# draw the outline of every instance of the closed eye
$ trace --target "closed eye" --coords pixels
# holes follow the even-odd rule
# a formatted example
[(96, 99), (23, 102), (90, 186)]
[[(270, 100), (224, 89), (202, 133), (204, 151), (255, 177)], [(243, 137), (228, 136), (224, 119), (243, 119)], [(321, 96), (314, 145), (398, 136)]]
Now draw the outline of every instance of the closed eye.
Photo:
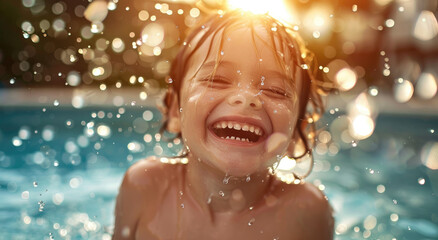
[(225, 88), (232, 84), (229, 80), (223, 78), (215, 77), (213, 78), (211, 78), (203, 79), (202, 82), (206, 82), (207, 83), (209, 87), (218, 88)]
[(272, 88), (268, 88), (262, 89), (264, 93), (274, 97), (282, 98), (287, 97), (285, 98), (290, 98), (291, 96), (285, 90), (278, 88), (270, 87)]

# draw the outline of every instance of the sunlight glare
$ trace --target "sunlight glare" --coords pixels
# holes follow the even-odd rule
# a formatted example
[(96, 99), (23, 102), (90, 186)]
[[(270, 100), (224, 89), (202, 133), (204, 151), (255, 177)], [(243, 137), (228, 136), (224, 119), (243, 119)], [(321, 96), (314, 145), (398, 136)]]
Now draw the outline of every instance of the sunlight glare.
[(296, 15), (291, 11), (291, 9), (286, 6), (284, 0), (273, 0), (269, 1), (255, 0), (228, 0), (227, 4), (230, 9), (240, 9), (251, 12), (255, 14), (263, 14), (267, 13), (272, 16), (280, 20), (284, 21), (288, 23), (294, 23), (298, 21), (292, 17)]
[(335, 77), (335, 80), (339, 87), (341, 91), (347, 91), (353, 88), (356, 84), (357, 80), (357, 76), (355, 72), (352, 69), (348, 68), (344, 68), (340, 70), (339, 70)]
[(365, 139), (372, 135), (374, 131), (375, 125), (373, 119), (368, 116), (364, 115), (356, 115), (352, 120), (350, 127), (350, 134), (356, 139), (360, 140)]

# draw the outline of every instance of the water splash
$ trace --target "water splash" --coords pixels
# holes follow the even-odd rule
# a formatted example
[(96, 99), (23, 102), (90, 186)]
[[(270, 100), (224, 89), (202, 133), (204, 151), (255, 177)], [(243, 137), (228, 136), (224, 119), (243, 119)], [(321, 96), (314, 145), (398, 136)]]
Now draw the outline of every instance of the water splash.
[(223, 180), (223, 184), (228, 184), (229, 182), (229, 178), (230, 180), (231, 176), (226, 175)]
[(255, 218), (253, 218), (248, 222), (248, 226), (252, 226), (255, 222)]
[(356, 141), (352, 141), (351, 144), (352, 147), (357, 147), (357, 142)]
[(39, 207), (39, 212), (43, 212), (44, 211), (45, 203), (43, 201), (39, 201), (38, 203)]
[(248, 182), (252, 179), (251, 178), (249, 174), (248, 176), (247, 176), (245, 181)]

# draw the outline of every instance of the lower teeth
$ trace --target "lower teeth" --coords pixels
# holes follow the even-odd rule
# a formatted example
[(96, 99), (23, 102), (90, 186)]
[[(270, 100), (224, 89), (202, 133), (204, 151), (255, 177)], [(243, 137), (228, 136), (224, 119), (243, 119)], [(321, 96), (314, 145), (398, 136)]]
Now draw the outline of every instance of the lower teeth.
[(231, 136), (232, 137), (228, 136), (226, 137), (220, 137), (223, 139), (227, 139), (227, 140), (229, 139), (234, 140), (238, 140), (244, 142), (250, 142), (248, 138), (242, 138)]

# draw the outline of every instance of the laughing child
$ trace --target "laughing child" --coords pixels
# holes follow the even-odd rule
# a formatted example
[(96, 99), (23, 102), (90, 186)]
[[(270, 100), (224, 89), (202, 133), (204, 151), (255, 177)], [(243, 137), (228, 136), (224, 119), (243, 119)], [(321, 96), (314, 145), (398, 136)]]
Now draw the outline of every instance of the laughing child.
[(113, 239), (210, 240), (214, 239), (237, 240), (273, 239), (290, 240), (324, 240), (333, 238), (333, 220), (331, 208), (324, 194), (311, 184), (300, 181), (288, 184), (278, 179), (272, 170), (278, 159), (287, 156), (298, 160), (303, 156), (310, 153), (314, 131), (311, 114), (322, 112), (321, 95), (322, 83), (315, 78), (313, 57), (300, 40), (298, 34), (268, 15), (256, 15), (240, 11), (232, 11), (223, 15), (215, 14), (195, 28), (181, 48), (172, 66), (165, 102), (166, 108), (164, 114), (167, 118), (165, 126), (168, 131), (180, 134), (186, 150), (184, 157), (188, 163), (170, 164), (155, 156), (139, 161), (128, 169), (121, 186), (116, 205), (116, 219)]

